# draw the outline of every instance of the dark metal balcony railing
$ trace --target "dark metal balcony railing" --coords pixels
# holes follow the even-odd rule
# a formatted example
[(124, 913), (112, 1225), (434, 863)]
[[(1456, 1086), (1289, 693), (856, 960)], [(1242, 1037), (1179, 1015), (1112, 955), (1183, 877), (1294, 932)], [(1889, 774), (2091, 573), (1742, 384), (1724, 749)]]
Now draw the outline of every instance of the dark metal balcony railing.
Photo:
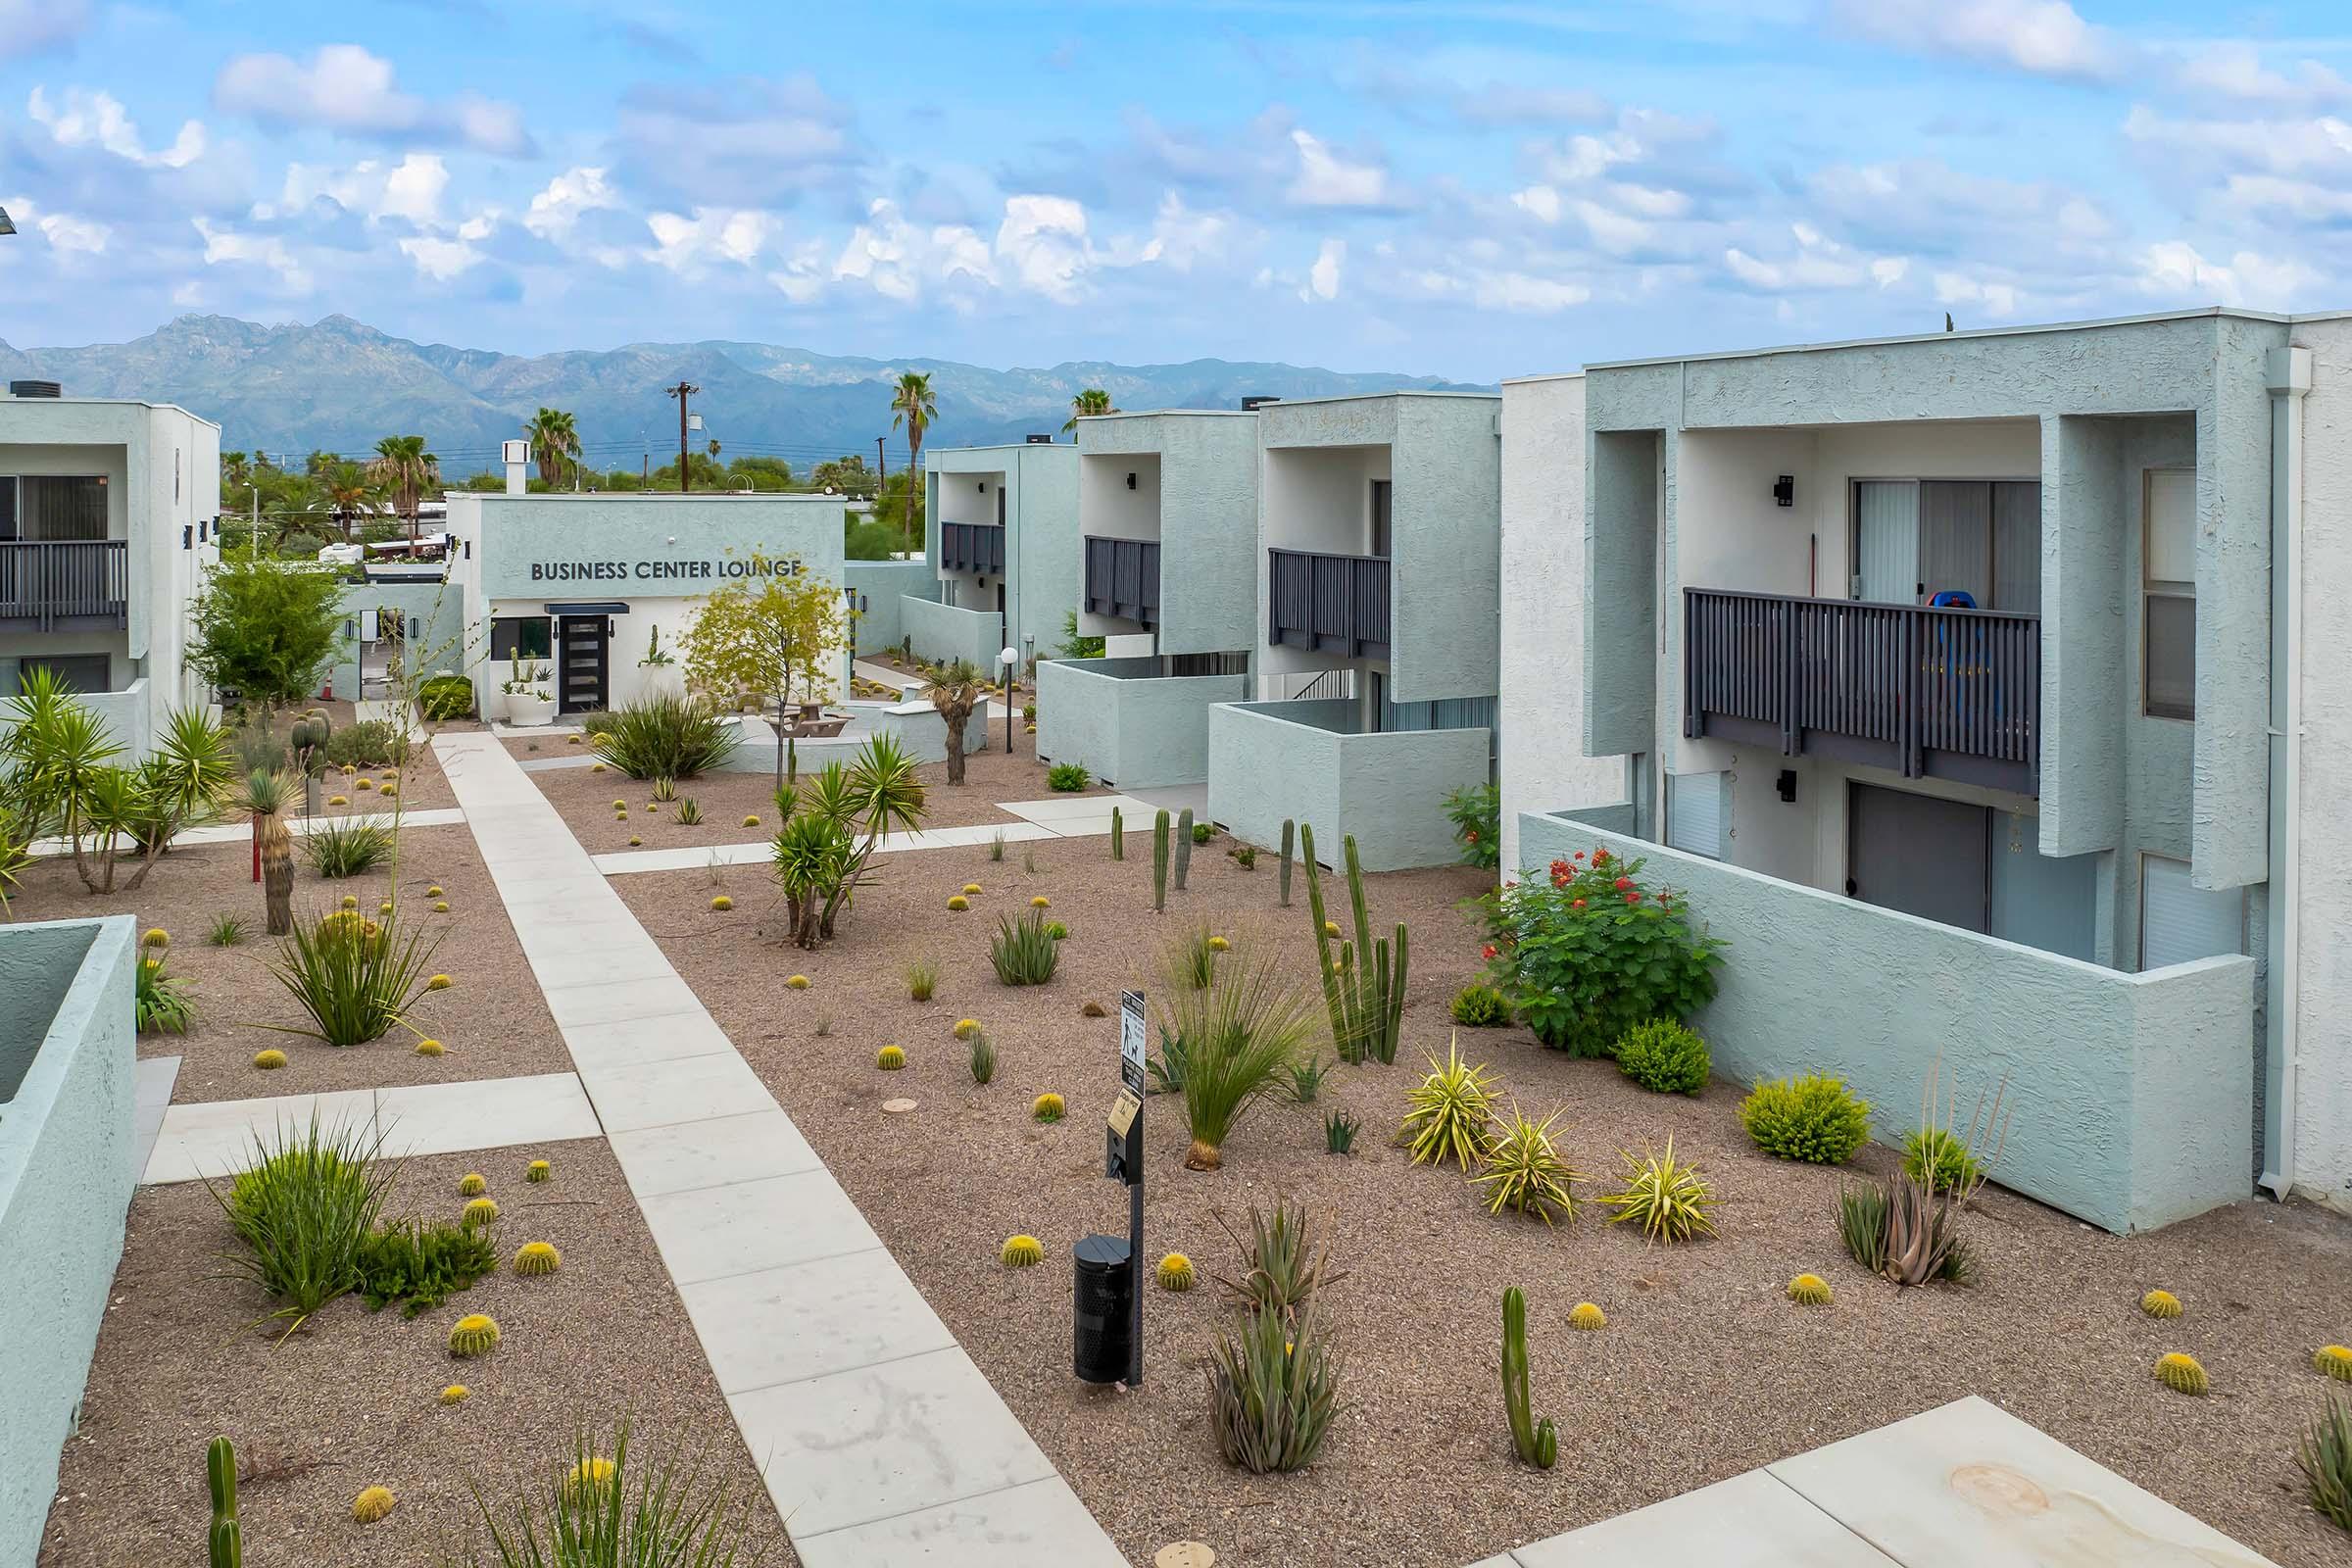
[(1346, 657), (1386, 659), (1390, 656), (1392, 564), (1387, 558), (1331, 555), (1273, 549), (1268, 554), (1269, 643), (1336, 654)]
[(129, 595), (127, 542), (119, 540), (0, 542), (0, 626), (46, 631), (63, 626), (92, 627), (107, 623), (118, 629), (126, 627)]
[(1686, 588), (1685, 732), (1774, 745), (1785, 755), (1817, 754), (1900, 771), (1905, 777), (1936, 776), (2032, 794), (2038, 792), (2040, 625), (2037, 616), (1995, 612), (1873, 604)]
[(1160, 595), (1160, 542), (1086, 535), (1084, 539), (1084, 599), (1087, 612), (1136, 621), (1148, 629), (1155, 629), (1159, 622)]
[(941, 558), (944, 569), (1001, 575), (1004, 572), (1005, 554), (1004, 527), (994, 524), (951, 523), (942, 523)]

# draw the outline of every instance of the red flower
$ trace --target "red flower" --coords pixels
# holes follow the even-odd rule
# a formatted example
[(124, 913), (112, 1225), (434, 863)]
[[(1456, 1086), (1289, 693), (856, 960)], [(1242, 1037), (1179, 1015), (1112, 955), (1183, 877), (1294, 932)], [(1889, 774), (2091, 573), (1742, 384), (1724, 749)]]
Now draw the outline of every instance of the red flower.
[(1465, 833), (1466, 841), (1470, 843), (1477, 843), (1480, 834), (1474, 829), (1468, 829)]
[(1576, 852), (1574, 858), (1577, 861), (1582, 861), (1585, 858), (1584, 852)]
[(1581, 898), (1572, 901), (1572, 907), (1577, 908), (1582, 908), (1586, 906), (1586, 901)]
[(1482, 957), (1488, 960), (1494, 960), (1497, 956), (1497, 948), (1492, 944), (1487, 944), (1482, 951)]
[(1595, 864), (1607, 863), (1611, 859), (1610, 853), (1604, 848), (1596, 848), (1592, 856), (1593, 860)]
[(1625, 894), (1625, 902), (1629, 905), (1638, 905), (1642, 900), (1642, 894), (1638, 891)]
[(1633, 884), (1630, 878), (1620, 876), (1614, 881), (1613, 886), (1618, 892), (1624, 892), (1632, 888)]

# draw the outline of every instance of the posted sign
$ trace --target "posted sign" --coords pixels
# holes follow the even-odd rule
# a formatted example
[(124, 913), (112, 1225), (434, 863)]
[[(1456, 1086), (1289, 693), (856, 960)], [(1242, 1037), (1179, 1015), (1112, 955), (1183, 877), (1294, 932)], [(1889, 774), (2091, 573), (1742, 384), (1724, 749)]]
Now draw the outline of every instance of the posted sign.
[(1145, 1000), (1142, 991), (1122, 992), (1120, 1014), (1121, 1078), (1125, 1087), (1139, 1097), (1145, 1093), (1147, 1045)]

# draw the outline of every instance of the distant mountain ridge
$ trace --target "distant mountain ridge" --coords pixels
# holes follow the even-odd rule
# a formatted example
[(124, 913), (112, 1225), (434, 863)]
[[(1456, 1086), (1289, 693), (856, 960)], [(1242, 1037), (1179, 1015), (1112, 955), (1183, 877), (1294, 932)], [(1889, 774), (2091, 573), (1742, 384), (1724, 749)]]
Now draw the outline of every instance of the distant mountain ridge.
[(299, 458), (316, 449), (359, 455), (387, 433), (423, 433), (452, 476), (494, 467), (500, 440), (520, 435), (522, 421), (544, 404), (572, 411), (590, 467), (635, 466), (646, 450), (656, 466), (676, 455), (676, 405), (661, 390), (682, 378), (702, 388), (691, 404), (708, 423), (694, 444), (716, 437), (725, 456), (758, 453), (783, 456), (801, 467), (821, 457), (862, 453), (871, 463), (876, 435), (888, 434), (892, 467), (905, 461), (904, 436), (891, 431), (890, 386), (905, 369), (930, 372), (939, 412), (925, 444), (937, 448), (1019, 440), (1031, 432), (1059, 432), (1075, 393), (1103, 386), (1120, 409), (1235, 408), (1246, 394), (1305, 398), (1393, 389), (1492, 390), (1438, 378), (1212, 360), (1146, 367), (1076, 361), (1048, 368), (1000, 369), (930, 359), (883, 360), (824, 355), (785, 346), (716, 340), (526, 356), (407, 341), (338, 314), (311, 325), (265, 325), (221, 316), (186, 316), (126, 344), (19, 350), (0, 341), (0, 379), (38, 378), (60, 381), (69, 395), (137, 398), (178, 404), (222, 425), (224, 448)]

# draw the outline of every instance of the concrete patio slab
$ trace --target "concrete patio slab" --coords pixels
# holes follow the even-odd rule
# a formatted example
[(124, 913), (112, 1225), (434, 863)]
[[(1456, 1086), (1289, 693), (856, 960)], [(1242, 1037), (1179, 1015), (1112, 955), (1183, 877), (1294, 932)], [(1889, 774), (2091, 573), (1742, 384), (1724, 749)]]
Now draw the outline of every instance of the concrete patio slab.
[(532, 971), (543, 991), (552, 992), (574, 987), (608, 985), (674, 976), (675, 970), (652, 940), (641, 935), (631, 941), (598, 941), (550, 949), (528, 956)]
[(1657, 1568), (1669, 1564), (1706, 1565), (1710, 1568), (1894, 1568), (1894, 1562), (1765, 1471), (1752, 1471), (1682, 1495), (1514, 1550), (1506, 1556), (1521, 1568)]
[(168, 1107), (141, 1181), (149, 1186), (219, 1177), (248, 1168), (258, 1137), (272, 1138), (280, 1127), (307, 1130), (315, 1114), (321, 1129), (372, 1126), (375, 1091), (360, 1090), (175, 1105)]
[(641, 1205), (657, 1197), (819, 1169), (822, 1163), (785, 1113), (770, 1107), (723, 1118), (610, 1134), (609, 1140)]
[(647, 1128), (731, 1116), (774, 1104), (764, 1086), (736, 1051), (617, 1066), (581, 1066), (581, 1074), (609, 1133), (636, 1131)]
[(796, 1541), (804, 1568), (912, 1568), (916, 1565), (963, 1568), (1126, 1568), (1126, 1559), (1102, 1537), (1077, 1495), (1058, 1476), (932, 1508)]
[[(1054, 1469), (962, 1350), (946, 1350), (757, 1391), (728, 1399), (756, 1461), (762, 1465), (776, 1507), (792, 1521), (795, 1541), (955, 1503), (1055, 1476)], [(1030, 1562), (1058, 1564), (1065, 1560), (1056, 1541), (1048, 1538)], [(879, 1555), (866, 1560), (878, 1564), (898, 1560)]]
[(1135, 797), (1119, 794), (1094, 796), (1070, 794), (1030, 801), (999, 803), (1000, 808), (1032, 822), (1054, 824), (1064, 819), (1098, 817), (1107, 820), (1113, 808), (1119, 809), (1128, 823), (1140, 820), (1148, 831), (1157, 809)]
[(543, 988), (548, 1007), (560, 1028), (662, 1016), (690, 1010), (700, 1004), (691, 990), (673, 971), (668, 975), (614, 981), (575, 983)]
[(709, 1014), (698, 1007), (694, 1011), (603, 1023), (575, 1025), (564, 1032), (575, 1064), (583, 1073), (731, 1052), (732, 1044)]
[(603, 1130), (579, 1079), (570, 1072), (499, 1079), (386, 1088), (376, 1092), (376, 1120), (385, 1137), (384, 1153), (394, 1156), (424, 1155), (601, 1137)]
[(533, 772), (591, 767), (601, 759), (585, 750), (566, 747), (565, 754), (520, 760), (519, 765), (526, 772)]
[[(955, 1348), (957, 1342), (888, 1253), (880, 1249), (682, 1287), (680, 1292), (723, 1392), (732, 1395)], [(778, 1337), (762, 1327), (785, 1316), (795, 1323), (794, 1333)]]
[(671, 1274), (682, 1290), (691, 1285), (881, 1248), (881, 1242), (831, 1175), (821, 1168), (794, 1174), (679, 1192), (643, 1200), (641, 1205)]
[[(755, 843), (615, 852), (595, 857), (593, 862), (598, 872), (608, 875), (705, 868), (709, 866), (764, 863), (772, 857), (772, 842), (764, 840)], [(958, 826), (886, 835), (875, 853), (894, 853), (985, 845), (1001, 834), (1007, 843), (1042, 841), (1066, 835), (1053, 826), (1029, 820)], [(1106, 814), (1095, 831), (1108, 833)]]

